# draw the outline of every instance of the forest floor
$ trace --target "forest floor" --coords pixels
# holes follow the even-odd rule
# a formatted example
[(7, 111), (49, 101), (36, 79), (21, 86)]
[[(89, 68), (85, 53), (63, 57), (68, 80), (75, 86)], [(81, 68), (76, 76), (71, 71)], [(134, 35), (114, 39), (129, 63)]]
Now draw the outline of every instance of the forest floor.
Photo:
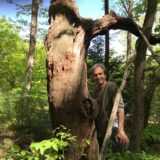
[(11, 151), (13, 144), (15, 144), (19, 145), (21, 149), (26, 150), (27, 150), (29, 149), (29, 145), (33, 142), (37, 142), (42, 141), (42, 140), (51, 138), (53, 135), (52, 129), (51, 127), (45, 128), (28, 128), (22, 127), (12, 128), (13, 127), (5, 129), (4, 130), (0, 129), (0, 155), (0, 160), (6, 160), (3, 158), (1, 158), (1, 156), (3, 156)]
[[(49, 127), (38, 128), (34, 128), (18, 127), (12, 127), (5, 129), (0, 129), (0, 157), (5, 155), (6, 154), (10, 152), (13, 145), (14, 144), (15, 144), (19, 145), (21, 149), (26, 150), (30, 149), (29, 148), (29, 145), (33, 142), (37, 142), (41, 141), (45, 139), (49, 139), (49, 138), (53, 137), (53, 132), (51, 126), (47, 126)], [(159, 142), (155, 143), (155, 142), (149, 144), (150, 149), (150, 153), (159, 157), (160, 157), (160, 144)], [(0, 158), (0, 160), (5, 160), (4, 158)]]

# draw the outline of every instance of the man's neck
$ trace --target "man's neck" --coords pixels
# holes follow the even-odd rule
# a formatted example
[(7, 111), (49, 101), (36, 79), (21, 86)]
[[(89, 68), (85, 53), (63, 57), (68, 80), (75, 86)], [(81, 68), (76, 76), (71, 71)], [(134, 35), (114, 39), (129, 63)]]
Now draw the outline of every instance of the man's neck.
[(103, 84), (99, 85), (97, 86), (102, 89), (107, 83), (107, 82), (106, 80)]

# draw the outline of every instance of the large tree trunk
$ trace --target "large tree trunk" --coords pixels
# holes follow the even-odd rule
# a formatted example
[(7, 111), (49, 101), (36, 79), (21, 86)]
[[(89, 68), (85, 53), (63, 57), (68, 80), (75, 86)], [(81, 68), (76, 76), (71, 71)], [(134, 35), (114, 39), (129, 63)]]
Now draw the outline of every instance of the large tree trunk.
[[(135, 61), (134, 82), (134, 113), (133, 129), (131, 141), (131, 147), (132, 151), (137, 152), (139, 152), (141, 148), (141, 143), (140, 139), (141, 135), (144, 125), (144, 75), (145, 61), (147, 46), (145, 42), (142, 38), (138, 38), (136, 46), (137, 54)], [(143, 26), (143, 32), (148, 39), (150, 37), (153, 24), (155, 17), (156, 10), (157, 6), (157, 0), (148, 0), (147, 10)]]
[[(82, 103), (89, 95), (87, 85), (87, 71), (85, 62), (86, 52), (89, 45), (91, 39), (97, 35), (101, 34), (105, 34), (107, 28), (111, 29), (113, 28), (115, 29), (122, 28), (126, 30), (130, 30), (137, 35), (139, 35), (137, 28), (134, 23), (126, 18), (119, 17), (114, 13), (105, 16), (100, 19), (94, 21), (91, 19), (86, 19), (80, 18), (77, 8), (74, 1), (70, 0), (51, 0), (49, 12), (50, 19), (49, 20), (50, 24), (50, 28), (45, 40), (45, 45), (47, 57), (46, 63), (47, 73), (48, 93), (48, 97), (50, 112), (53, 128), (55, 128), (60, 125), (63, 125), (71, 129), (72, 134), (77, 136), (77, 142), (79, 145), (82, 144), (85, 139), (91, 140), (91, 145), (83, 149), (86, 153), (86, 159), (91, 160), (99, 160), (99, 150), (96, 136), (96, 132), (94, 128), (94, 122), (92, 115), (87, 116), (80, 111)], [(78, 160), (82, 158), (80, 154), (75, 151), (75, 146), (73, 145), (70, 149), (65, 156), (65, 159), (72, 160)], [(132, 23), (132, 27), (123, 27), (123, 25), (128, 23)]]
[[(88, 93), (86, 72), (85, 57), (86, 49), (85, 38), (86, 34), (84, 29), (81, 25), (77, 9), (75, 3), (71, 1), (56, 1), (52, 0), (50, 8), (50, 29), (46, 38), (45, 44), (47, 55), (47, 64), (46, 62), (47, 72), (48, 90), (49, 106), (53, 129), (60, 125), (64, 125), (66, 127), (70, 129), (73, 135), (77, 136), (77, 141), (78, 145), (82, 145), (82, 144), (87, 138), (93, 141), (90, 146), (88, 150), (91, 148), (93, 153), (92, 156), (87, 153), (87, 159), (93, 160), (97, 160), (99, 155), (98, 144), (96, 140), (96, 135), (95, 133), (93, 120), (86, 118), (80, 111), (81, 105), (83, 100), (89, 96)], [(65, 156), (66, 159), (71, 160), (76, 160), (81, 159), (80, 151), (76, 152), (74, 145)], [(84, 147), (83, 150), (87, 150)]]
[[(53, 128), (54, 128), (60, 125), (63, 125), (70, 129), (71, 129), (72, 134), (77, 136), (77, 142), (80, 146), (86, 138), (87, 139), (91, 140), (91, 145), (84, 151), (88, 150), (86, 159), (91, 160), (99, 160), (99, 150), (93, 120), (86, 117), (80, 111), (81, 105), (83, 100), (89, 96), (87, 84), (87, 77), (85, 59), (86, 50), (89, 45), (91, 39), (99, 33), (103, 28), (115, 22), (115, 17), (110, 16), (103, 17), (103, 19), (99, 21), (93, 21), (90, 19), (80, 19), (76, 6), (74, 1), (64, 1), (60, 0), (58, 1), (52, 0), (49, 12), (50, 16), (50, 29), (46, 37), (45, 44), (47, 55), (47, 61), (46, 65), (47, 69), (48, 95), (50, 112)], [(81, 155), (75, 152), (73, 145), (70, 150), (66, 155), (66, 159), (72, 160), (76, 160), (81, 159)]]

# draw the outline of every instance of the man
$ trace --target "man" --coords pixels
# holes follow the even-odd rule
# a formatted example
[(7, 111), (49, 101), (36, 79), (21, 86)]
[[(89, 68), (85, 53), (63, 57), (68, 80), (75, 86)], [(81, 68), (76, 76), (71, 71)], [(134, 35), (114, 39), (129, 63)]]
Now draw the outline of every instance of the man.
[[(98, 112), (97, 119), (96, 117), (95, 124), (96, 122), (97, 135), (100, 146), (101, 147), (106, 131), (108, 123), (112, 109), (114, 103), (114, 99), (116, 94), (117, 88), (116, 84), (114, 82), (108, 81), (106, 79), (106, 69), (104, 65), (102, 64), (97, 64), (93, 65), (90, 71), (92, 77), (96, 84), (96, 86), (93, 91), (92, 96), (96, 100), (99, 107)], [(115, 127), (117, 128), (117, 132), (115, 138), (117, 142), (125, 145), (129, 143), (129, 140), (124, 130), (124, 105), (122, 97), (121, 96), (119, 103), (116, 120), (114, 126)]]

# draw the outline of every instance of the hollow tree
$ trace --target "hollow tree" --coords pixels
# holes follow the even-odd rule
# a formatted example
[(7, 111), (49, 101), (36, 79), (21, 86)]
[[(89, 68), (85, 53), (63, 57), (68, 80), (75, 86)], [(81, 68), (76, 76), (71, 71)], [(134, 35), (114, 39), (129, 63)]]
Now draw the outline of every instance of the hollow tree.
[[(85, 158), (89, 160), (99, 160), (99, 151), (96, 136), (96, 132), (94, 126), (92, 110), (93, 108), (89, 110), (91, 112), (85, 111), (90, 115), (88, 116), (81, 111), (82, 105), (89, 95), (87, 84), (87, 70), (85, 62), (86, 52), (90, 43), (91, 39), (98, 35), (103, 35), (106, 33), (106, 29), (120, 29), (127, 30), (134, 34), (138, 37), (140, 35), (134, 22), (130, 19), (117, 16), (115, 13), (111, 13), (101, 18), (96, 20), (88, 19), (81, 18), (78, 12), (75, 2), (71, 0), (51, 0), (49, 11), (49, 18), (50, 28), (45, 40), (46, 55), (47, 81), (48, 97), (50, 114), (53, 128), (54, 128), (60, 125), (63, 125), (71, 129), (72, 134), (77, 136), (77, 143), (80, 145), (87, 139), (91, 140), (91, 145), (83, 149), (87, 156)], [(74, 144), (66, 154), (66, 159), (73, 160), (77, 160), (82, 159), (81, 155), (75, 151), (75, 147)], [(152, 36), (150, 36), (150, 42), (154, 43), (158, 40)], [(90, 103), (91, 108), (93, 103)]]

